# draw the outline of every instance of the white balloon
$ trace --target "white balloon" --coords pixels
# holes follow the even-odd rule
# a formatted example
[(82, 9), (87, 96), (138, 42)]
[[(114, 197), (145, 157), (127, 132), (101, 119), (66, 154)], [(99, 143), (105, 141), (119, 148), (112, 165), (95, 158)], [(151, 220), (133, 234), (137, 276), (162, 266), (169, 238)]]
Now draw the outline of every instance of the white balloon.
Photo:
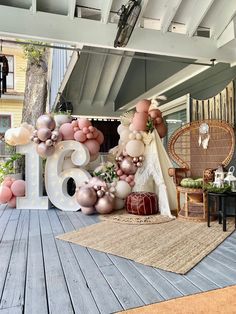
[(139, 140), (130, 140), (126, 145), (126, 150), (127, 154), (131, 156), (132, 157), (138, 157), (142, 155), (143, 155), (145, 147), (143, 142)]
[(117, 182), (115, 196), (121, 199), (125, 199), (131, 192), (131, 187), (126, 181), (120, 180)]
[(123, 209), (125, 204), (125, 200), (117, 197), (115, 197), (114, 204), (114, 209), (116, 210)]
[(125, 130), (124, 128), (120, 134), (120, 140), (124, 142), (127, 142), (129, 140), (130, 130), (127, 128), (125, 128)]
[(20, 145), (24, 145), (29, 143), (30, 141), (31, 134), (29, 130), (27, 128), (20, 126), (22, 127), (8, 129), (5, 134), (5, 139), (6, 143), (13, 146)]
[(123, 125), (121, 124), (120, 123), (117, 129), (118, 134), (122, 134), (120, 133), (125, 129), (127, 128)]

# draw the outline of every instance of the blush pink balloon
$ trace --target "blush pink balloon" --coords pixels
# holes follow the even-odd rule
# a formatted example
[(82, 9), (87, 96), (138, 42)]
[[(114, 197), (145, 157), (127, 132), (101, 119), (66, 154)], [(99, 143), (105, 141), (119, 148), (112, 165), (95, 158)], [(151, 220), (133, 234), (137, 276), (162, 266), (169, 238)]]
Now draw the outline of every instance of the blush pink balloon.
[(155, 120), (155, 125), (159, 125), (163, 122), (163, 118), (161, 117), (157, 117)]
[(62, 135), (63, 140), (73, 140), (74, 138), (74, 129), (71, 123), (65, 123), (63, 124), (62, 124), (59, 130)]
[(97, 195), (95, 190), (91, 187), (83, 186), (84, 187), (80, 187), (76, 194), (76, 198), (80, 206), (89, 207), (90, 207), (94, 206), (97, 201)]
[(77, 120), (73, 120), (71, 123), (72, 126), (74, 127), (78, 127), (78, 121)]
[(80, 130), (79, 127), (74, 127), (74, 132), (78, 132), (76, 131)]
[(94, 137), (93, 133), (90, 133), (86, 134), (87, 139), (93, 139)]
[(98, 137), (99, 133), (97, 129), (95, 127), (93, 133), (95, 139)]
[(16, 198), (14, 195), (8, 202), (8, 206), (12, 208), (16, 208)]
[(8, 202), (12, 197), (12, 192), (10, 188), (6, 186), (0, 186), (0, 204), (4, 204)]
[(94, 132), (95, 129), (92, 125), (88, 127), (88, 128), (90, 132)]
[(97, 203), (95, 205), (95, 209), (96, 209), (98, 213), (103, 214), (107, 214), (112, 212), (114, 204), (114, 199), (106, 195), (98, 199)]
[(50, 129), (48, 128), (44, 128), (46, 127), (38, 129), (37, 135), (39, 139), (39, 140), (43, 141), (47, 141), (46, 140), (51, 138), (52, 133)]
[(123, 171), (120, 169), (118, 170), (117, 171), (117, 175), (119, 176), (123, 175)]
[(127, 176), (126, 174), (122, 174), (124, 175), (120, 176), (120, 180), (126, 180)]
[(158, 109), (154, 109), (149, 111), (149, 116), (154, 119), (158, 117), (161, 117), (162, 116), (162, 112)]
[(104, 137), (103, 133), (99, 130), (96, 130), (98, 131), (98, 135), (96, 139), (97, 141), (100, 145), (104, 142)]
[(87, 139), (86, 135), (84, 134), (82, 130), (78, 130), (78, 131), (74, 133), (74, 139), (77, 141), (82, 143), (86, 141)]
[(140, 100), (136, 105), (136, 111), (139, 112), (145, 112), (147, 113), (149, 109), (151, 102), (151, 101), (147, 99), (142, 99), (144, 100)]
[(25, 195), (25, 181), (23, 180), (17, 180), (15, 181), (14, 181), (11, 187), (11, 190), (14, 196), (21, 197)]
[(87, 128), (92, 125), (90, 121), (88, 119), (84, 118), (80, 118), (78, 121), (79, 128), (82, 129), (85, 127), (87, 127)]
[(146, 126), (148, 118), (148, 114), (145, 112), (136, 112), (135, 114), (132, 122), (134, 130), (139, 131), (144, 131), (146, 130)]
[(7, 180), (5, 179), (2, 184), (2, 186), (6, 186), (10, 188), (13, 182), (12, 180)]
[(132, 187), (136, 184), (134, 183), (136, 182), (132, 181), (128, 184)]
[(84, 144), (88, 149), (91, 155), (94, 155), (98, 153), (100, 149), (100, 146), (97, 140), (93, 139), (90, 139), (86, 141), (85, 140)]
[(160, 137), (161, 138), (165, 137), (167, 133), (167, 127), (164, 122), (160, 124), (155, 127)]

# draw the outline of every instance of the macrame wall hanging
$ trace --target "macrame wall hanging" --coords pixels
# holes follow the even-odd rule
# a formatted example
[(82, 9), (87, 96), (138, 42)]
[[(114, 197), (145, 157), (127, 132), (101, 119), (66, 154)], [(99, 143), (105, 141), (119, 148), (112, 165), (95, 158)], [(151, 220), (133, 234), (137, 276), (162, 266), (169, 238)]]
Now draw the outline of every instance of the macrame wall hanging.
[(213, 97), (208, 99), (202, 100), (192, 99), (191, 112), (191, 117), (192, 121), (210, 119), (222, 120), (227, 122), (234, 126), (235, 122), (235, 111), (234, 88), (233, 81), (228, 84), (226, 88), (219, 93)]

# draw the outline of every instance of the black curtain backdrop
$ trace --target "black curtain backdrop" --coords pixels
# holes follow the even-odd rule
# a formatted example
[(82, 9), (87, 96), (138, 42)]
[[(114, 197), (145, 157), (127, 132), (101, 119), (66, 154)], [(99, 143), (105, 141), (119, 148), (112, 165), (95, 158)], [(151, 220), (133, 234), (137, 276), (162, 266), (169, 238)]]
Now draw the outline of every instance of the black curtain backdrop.
[(95, 127), (103, 133), (104, 137), (104, 141), (100, 148), (100, 152), (108, 152), (109, 150), (110, 149), (118, 145), (119, 138), (119, 134), (117, 132), (117, 128), (120, 123), (120, 122), (116, 120), (114, 121), (109, 120), (105, 121), (94, 120), (92, 119), (91, 121), (93, 126)]

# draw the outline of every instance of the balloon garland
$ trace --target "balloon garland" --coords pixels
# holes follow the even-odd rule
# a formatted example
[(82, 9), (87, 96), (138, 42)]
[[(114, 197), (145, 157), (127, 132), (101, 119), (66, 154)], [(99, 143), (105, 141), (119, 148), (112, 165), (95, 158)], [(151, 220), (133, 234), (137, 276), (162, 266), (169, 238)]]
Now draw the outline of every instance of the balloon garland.
[[(115, 157), (115, 163), (108, 162), (102, 164), (94, 170), (93, 177), (76, 189), (75, 197), (80, 206), (83, 213), (87, 214), (91, 214), (95, 212), (102, 214), (107, 214), (114, 210), (123, 208), (127, 196), (131, 193), (135, 183), (135, 174), (138, 168), (143, 166), (145, 147), (149, 144), (152, 139), (151, 133), (155, 128), (161, 138), (166, 135), (167, 129), (163, 119), (161, 111), (156, 107), (156, 102), (145, 99), (138, 102), (134, 113), (126, 113), (121, 118), (121, 123), (118, 127), (117, 131), (120, 136), (119, 145), (111, 150)], [(90, 157), (90, 161), (96, 160), (99, 154), (100, 146), (104, 141), (104, 137), (101, 131), (94, 127), (88, 119), (82, 118), (61, 124), (58, 128), (52, 115), (46, 114), (39, 117), (36, 122), (36, 127), (34, 131), (21, 127), (20, 134), (9, 131), (8, 142), (14, 145), (20, 145), (28, 142), (29, 138), (35, 143), (37, 153), (44, 158), (51, 156), (55, 153), (55, 147), (58, 142), (72, 140), (79, 142), (85, 146), (89, 153)], [(14, 181), (6, 177), (0, 188), (0, 203), (7, 203), (11, 206), (15, 206), (17, 196), (21, 196), (25, 194), (23, 180)], [(66, 171), (68, 160), (65, 159), (65, 164), (62, 171)], [(71, 167), (71, 161), (68, 166)]]

